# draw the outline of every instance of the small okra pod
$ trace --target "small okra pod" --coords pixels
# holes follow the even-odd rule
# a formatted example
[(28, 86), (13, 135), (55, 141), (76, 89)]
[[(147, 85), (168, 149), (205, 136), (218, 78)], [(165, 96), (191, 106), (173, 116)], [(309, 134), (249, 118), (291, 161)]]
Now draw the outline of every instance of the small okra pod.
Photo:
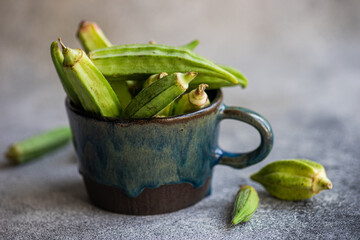
[(208, 96), (205, 91), (207, 84), (200, 84), (197, 88), (193, 90), (188, 93), (181, 96), (175, 103), (173, 109), (172, 115), (179, 115), (196, 111), (201, 109), (209, 105), (210, 103)]
[(316, 162), (305, 159), (290, 159), (288, 160), (284, 160), (276, 161), (265, 166), (257, 173), (252, 175), (251, 179), (263, 185), (269, 193), (279, 199), (292, 201), (306, 199), (310, 198), (323, 190), (332, 189), (332, 182), (327, 178), (324, 167)]
[(63, 48), (64, 61), (63, 66), (65, 72), (79, 99), (84, 110), (96, 114), (107, 117), (119, 117), (122, 112), (122, 107), (115, 93), (106, 79), (81, 49), (72, 49), (65, 46), (64, 45), (59, 37), (59, 41)]
[(256, 191), (253, 187), (246, 185), (242, 185), (239, 190), (237, 194), (232, 215), (232, 224), (235, 225), (242, 222), (246, 222), (250, 220), (254, 214), (257, 208), (259, 203), (259, 199), (258, 195)]
[(72, 135), (71, 131), (69, 127), (62, 127), (49, 130), (42, 133), (18, 142), (13, 143), (8, 149), (6, 153), (6, 156), (9, 161), (14, 164), (20, 164), (28, 162), (34, 159), (52, 151), (62, 146), (71, 140)]
[(79, 28), (77, 32), (77, 36), (82, 46), (85, 50), (87, 53), (94, 50), (101, 48), (108, 47), (112, 46), (112, 45), (103, 32), (99, 26), (94, 22), (89, 22), (84, 20), (80, 23)]

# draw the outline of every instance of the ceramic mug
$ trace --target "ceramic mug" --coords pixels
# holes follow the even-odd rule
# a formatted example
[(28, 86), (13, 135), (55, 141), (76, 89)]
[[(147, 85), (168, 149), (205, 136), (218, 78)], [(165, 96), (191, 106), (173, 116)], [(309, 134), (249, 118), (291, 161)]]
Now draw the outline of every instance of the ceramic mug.
[[(210, 193), (210, 185), (213, 168), (216, 164), (224, 164), (236, 168), (243, 168), (257, 163), (265, 158), (271, 150), (273, 143), (273, 134), (269, 123), (260, 115), (250, 110), (238, 107), (228, 107), (222, 103), (223, 98), (221, 90), (208, 91), (211, 105), (197, 112), (166, 118), (136, 119), (118, 119), (108, 118), (91, 115), (75, 107), (67, 99), (66, 108), (73, 135), (73, 141), (79, 162), (79, 171), (83, 178), (90, 199), (93, 204), (103, 209), (119, 213), (139, 215), (157, 214), (175, 211), (192, 205), (199, 201)], [(219, 122), (224, 119), (232, 119), (241, 121), (254, 126), (261, 135), (261, 144), (254, 150), (247, 153), (229, 153), (218, 147)]]

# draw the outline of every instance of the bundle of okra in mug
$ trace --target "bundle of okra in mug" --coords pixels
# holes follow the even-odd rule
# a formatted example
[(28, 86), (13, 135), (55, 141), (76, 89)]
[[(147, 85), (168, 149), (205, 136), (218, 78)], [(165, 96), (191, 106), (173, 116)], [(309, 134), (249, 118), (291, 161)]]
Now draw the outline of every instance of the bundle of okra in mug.
[[(199, 42), (196, 40), (182, 46), (170, 46), (157, 44), (153, 42), (146, 44), (128, 44), (113, 46), (96, 23), (83, 21), (79, 27), (77, 35), (85, 51), (66, 47), (59, 38), (60, 48), (58, 42), (54, 41), (51, 45), (51, 56), (57, 72), (66, 93), (72, 104), (78, 108), (95, 115), (114, 118), (138, 118), (169, 117), (193, 112), (201, 109), (211, 104), (204, 89), (214, 89), (239, 85), (244, 88), (247, 84), (247, 79), (237, 70), (228, 66), (217, 64), (193, 52)], [(295, 201), (311, 198), (323, 190), (332, 189), (332, 183), (327, 177), (324, 167), (318, 163), (305, 159), (287, 159), (268, 164), (257, 173), (251, 176), (252, 180), (261, 184), (272, 195), (280, 200)], [(63, 145), (71, 139), (71, 131), (69, 127), (64, 127), (51, 130), (25, 140), (12, 144), (5, 155), (13, 164), (21, 164), (29, 161)], [(236, 196), (231, 221), (233, 225), (249, 221), (253, 216), (259, 204), (259, 197), (254, 187), (242, 185)]]
[(96, 23), (92, 22), (82, 21), (77, 32), (77, 36), (85, 51), (66, 47), (59, 38), (60, 48), (58, 42), (54, 41), (51, 45), (51, 53), (52, 59), (67, 96), (75, 106), (95, 115), (116, 118), (140, 118), (167, 117), (184, 114), (196, 111), (209, 105), (209, 100), (205, 90), (238, 85), (246, 88), (247, 80), (242, 73), (231, 67), (215, 63), (193, 52), (199, 41), (195, 40), (183, 46), (170, 46), (157, 44), (152, 41), (147, 44), (126, 44), (113, 46)]

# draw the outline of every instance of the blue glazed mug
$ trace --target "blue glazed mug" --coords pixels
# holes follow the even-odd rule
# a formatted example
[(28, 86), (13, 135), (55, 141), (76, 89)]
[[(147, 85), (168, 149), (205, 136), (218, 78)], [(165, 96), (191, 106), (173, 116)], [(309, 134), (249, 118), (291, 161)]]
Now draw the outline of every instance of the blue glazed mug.
[[(197, 112), (173, 117), (144, 119), (119, 119), (107, 118), (91, 115), (74, 107), (67, 99), (66, 107), (70, 124), (73, 134), (73, 141), (79, 162), (79, 171), (83, 177), (88, 194), (92, 203), (99, 207), (112, 212), (141, 215), (165, 213), (175, 211), (193, 205), (210, 193), (210, 185), (213, 168), (216, 164), (222, 164), (237, 168), (243, 168), (257, 163), (265, 158), (271, 150), (273, 143), (273, 134), (269, 123), (260, 115), (247, 109), (238, 107), (228, 107), (222, 103), (223, 98), (221, 90), (208, 91), (211, 105)], [(261, 137), (261, 143), (255, 150), (245, 153), (229, 153), (218, 147), (219, 122), (224, 119), (235, 119), (249, 124), (257, 129)]]

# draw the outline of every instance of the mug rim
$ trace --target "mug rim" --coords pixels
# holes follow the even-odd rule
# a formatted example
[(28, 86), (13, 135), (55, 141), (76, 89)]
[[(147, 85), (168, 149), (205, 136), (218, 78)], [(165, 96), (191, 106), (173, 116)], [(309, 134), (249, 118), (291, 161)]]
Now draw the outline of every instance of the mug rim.
[(90, 113), (78, 108), (73, 105), (68, 97), (66, 97), (65, 102), (65, 106), (71, 111), (80, 116), (99, 121), (109, 122), (116, 123), (142, 123), (151, 122), (166, 123), (174, 121), (182, 121), (191, 119), (203, 116), (209, 114), (214, 111), (218, 109), (220, 105), (223, 100), (223, 95), (221, 89), (217, 89), (213, 90), (208, 90), (207, 92), (214, 96), (212, 101), (210, 105), (206, 107), (195, 112), (173, 116), (168, 117), (154, 118), (120, 118), (106, 117), (93, 114)]

